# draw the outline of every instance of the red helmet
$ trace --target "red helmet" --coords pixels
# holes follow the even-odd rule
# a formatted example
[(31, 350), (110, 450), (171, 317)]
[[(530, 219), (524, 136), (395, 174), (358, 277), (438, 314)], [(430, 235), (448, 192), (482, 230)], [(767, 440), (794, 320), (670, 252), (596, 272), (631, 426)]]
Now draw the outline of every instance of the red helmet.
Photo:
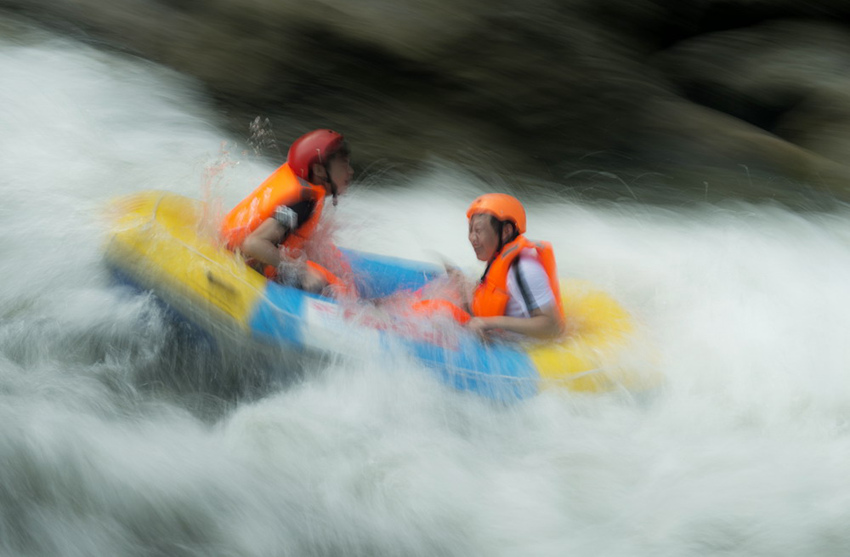
[(319, 129), (307, 133), (293, 142), (288, 152), (287, 161), (296, 175), (306, 180), (310, 180), (310, 175), (313, 164), (324, 164), (335, 154), (341, 151), (347, 151), (344, 136), (330, 129)]
[(500, 221), (508, 221), (513, 223), (516, 227), (519, 234), (524, 234), (526, 230), (526, 217), (524, 208), (520, 201), (512, 196), (506, 194), (493, 193), (483, 195), (474, 200), (467, 211), (467, 218), (471, 219), (474, 214), (488, 214), (493, 216)]

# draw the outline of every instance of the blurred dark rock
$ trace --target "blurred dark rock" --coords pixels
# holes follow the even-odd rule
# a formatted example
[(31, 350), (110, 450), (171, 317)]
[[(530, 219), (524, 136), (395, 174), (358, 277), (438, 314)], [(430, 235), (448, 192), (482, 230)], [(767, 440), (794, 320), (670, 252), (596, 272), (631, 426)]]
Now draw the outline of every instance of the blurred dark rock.
[(837, 78), (829, 83), (825, 83), (810, 93), (795, 106), (780, 117), (776, 124), (776, 133), (791, 142), (836, 162), (846, 164), (850, 157), (850, 76), (846, 78)]
[(724, 112), (771, 132), (776, 132), (781, 117), (812, 96), (824, 95), (820, 92), (844, 80), (850, 65), (850, 28), (824, 22), (781, 20), (732, 31), (720, 32), (692, 38), (673, 47), (656, 58), (670, 82), (674, 83), (684, 97), (698, 103)]
[[(833, 192), (843, 190), (850, 181), (850, 173), (844, 168), (850, 143), (850, 96), (847, 73), (850, 68), (850, 28), (833, 22), (785, 19), (770, 21), (745, 28), (702, 35), (683, 41), (656, 56), (655, 63), (675, 86), (682, 97), (715, 113), (707, 117), (705, 110), (677, 106), (678, 121), (672, 128), (658, 133), (662, 137), (686, 139), (675, 145), (655, 145), (659, 154), (685, 150), (680, 156), (718, 165), (747, 164), (773, 175), (790, 177)], [(700, 145), (692, 152), (688, 153), (683, 145)], [(654, 119), (660, 125), (666, 118), (659, 113)]]
[(741, 173), (742, 167), (757, 174), (822, 187), (843, 197), (847, 181), (843, 154), (850, 143), (850, 101), (842, 80), (848, 66), (850, 7), (846, 1), (736, 0), (419, 0), (317, 0), (309, 3), (277, 0), (0, 0), (0, 8), (24, 14), (87, 40), (118, 48), (169, 66), (200, 80), (216, 100), (225, 123), (244, 138), (254, 117), (269, 118), (282, 148), (269, 153), (277, 159), (291, 140), (312, 127), (327, 126), (343, 130), (352, 140), (358, 165), (374, 174), (439, 158), (467, 166), (570, 184), (584, 172), (616, 173), (620, 182), (651, 172), (691, 171), (702, 188), (701, 174)]

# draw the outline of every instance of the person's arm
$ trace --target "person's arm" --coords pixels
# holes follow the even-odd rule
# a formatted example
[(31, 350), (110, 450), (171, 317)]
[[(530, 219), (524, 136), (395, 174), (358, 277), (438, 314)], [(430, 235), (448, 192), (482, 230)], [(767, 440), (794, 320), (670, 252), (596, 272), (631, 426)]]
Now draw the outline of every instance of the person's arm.
[(307, 266), (292, 260), (284, 261), (279, 245), (285, 238), (289, 230), (274, 218), (268, 218), (247, 237), (241, 246), (244, 254), (266, 265), (270, 265), (279, 269), (281, 264), (285, 262), (297, 265), (296, 269), (302, 290), (319, 294), (329, 283), (321, 274)]
[(256, 260), (263, 264), (278, 267), (282, 261), (279, 246), (289, 231), (274, 218), (268, 218), (259, 225), (244, 241), (241, 247), (243, 253), (247, 256)]
[(505, 330), (540, 339), (551, 339), (558, 338), (562, 334), (564, 329), (554, 303), (532, 311), (530, 317), (512, 317), (508, 316), (476, 317), (472, 318), (467, 325), (470, 330), (482, 333), (495, 329)]

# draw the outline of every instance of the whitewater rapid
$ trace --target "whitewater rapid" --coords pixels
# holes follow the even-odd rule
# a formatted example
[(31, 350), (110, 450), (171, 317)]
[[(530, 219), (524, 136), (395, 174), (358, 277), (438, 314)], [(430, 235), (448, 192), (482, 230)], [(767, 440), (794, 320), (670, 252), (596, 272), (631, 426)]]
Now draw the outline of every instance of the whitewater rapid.
[[(378, 353), (370, 364), (325, 363), (308, 370), (303, 379), (282, 389), (252, 382), (253, 362), (245, 353), (221, 362), (187, 343), (150, 297), (135, 295), (113, 284), (101, 261), (105, 204), (117, 195), (158, 188), (206, 200), (219, 209), (231, 207), (275, 167), (252, 153), (246, 137), (227, 136), (204, 93), (190, 81), (152, 64), (22, 28), (0, 40), (0, 555), (428, 555), (647, 555), (843, 555), (850, 551), (850, 421), (850, 350), (845, 336), (850, 327), (850, 210), (796, 211), (770, 202), (747, 204), (730, 200), (663, 206), (586, 200), (569, 190), (524, 188), (520, 177), (477, 177), (447, 166), (387, 185), (372, 168), (332, 212), (342, 246), (424, 260), (450, 259), (472, 275), (481, 271), (466, 240), (465, 206), (481, 191), (510, 186), (528, 202), (529, 236), (553, 241), (562, 275), (592, 281), (618, 299), (634, 316), (664, 383), (648, 401), (621, 393), (588, 396), (550, 390), (521, 405), (506, 407), (450, 390), (417, 368), (385, 364)], [(356, 156), (356, 129), (348, 133)]]

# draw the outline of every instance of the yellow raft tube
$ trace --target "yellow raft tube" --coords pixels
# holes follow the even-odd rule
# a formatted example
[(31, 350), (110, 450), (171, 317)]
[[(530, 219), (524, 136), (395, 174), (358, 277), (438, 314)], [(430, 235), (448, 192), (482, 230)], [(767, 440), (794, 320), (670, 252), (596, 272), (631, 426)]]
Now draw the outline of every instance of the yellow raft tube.
[[(623, 389), (642, 390), (646, 385), (640, 377), (623, 369), (623, 356), (634, 344), (635, 323), (627, 311), (607, 294), (584, 281), (562, 280), (562, 295), (571, 330), (565, 341), (545, 344), (486, 343), (460, 330), (451, 336), (434, 334), (434, 330), (391, 319), (378, 322), (362, 317), (366, 314), (329, 299), (271, 282), (247, 266), (239, 256), (222, 247), (215, 235), (216, 227), (203, 202), (161, 191), (146, 191), (116, 200), (109, 208), (109, 230), (104, 259), (118, 278), (143, 290), (153, 292), (169, 306), (215, 337), (225, 335), (286, 349), (345, 355), (352, 352), (402, 350), (454, 387), (504, 401), (523, 399), (553, 385), (580, 392), (599, 392)], [(441, 272), (432, 265), (343, 249), (356, 276), (359, 291), (374, 299), (405, 290), (416, 290)]]

